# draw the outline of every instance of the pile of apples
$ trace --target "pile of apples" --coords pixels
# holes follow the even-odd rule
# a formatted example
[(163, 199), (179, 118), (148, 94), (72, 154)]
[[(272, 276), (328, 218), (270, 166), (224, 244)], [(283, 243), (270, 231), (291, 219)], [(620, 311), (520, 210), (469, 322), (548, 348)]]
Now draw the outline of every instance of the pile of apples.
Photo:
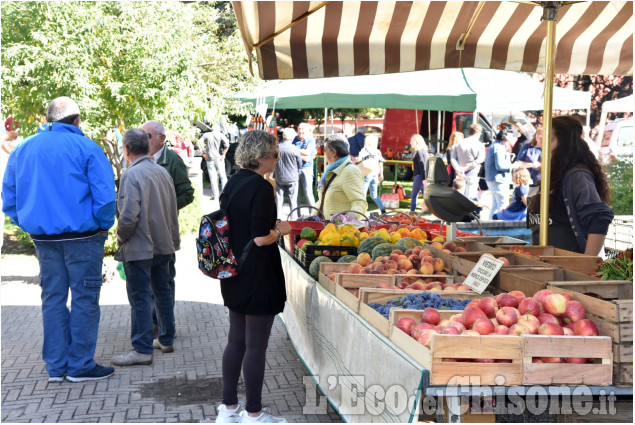
[[(536, 334), (541, 335), (555, 335), (598, 336), (599, 332), (594, 322), (586, 318), (586, 308), (579, 302), (571, 299), (569, 295), (553, 293), (549, 288), (535, 293), (533, 297), (526, 297), (522, 291), (514, 291), (472, 301), (468, 304), (463, 312), (456, 314), (445, 320), (441, 320), (439, 312), (431, 307), (423, 311), (420, 324), (410, 318), (401, 318), (396, 326), (430, 349), (433, 334), (471, 335), (498, 335), (515, 336)], [(590, 359), (582, 358), (566, 358), (542, 357), (533, 359), (533, 363), (587, 363)], [(474, 362), (511, 362), (511, 360), (478, 359)]]

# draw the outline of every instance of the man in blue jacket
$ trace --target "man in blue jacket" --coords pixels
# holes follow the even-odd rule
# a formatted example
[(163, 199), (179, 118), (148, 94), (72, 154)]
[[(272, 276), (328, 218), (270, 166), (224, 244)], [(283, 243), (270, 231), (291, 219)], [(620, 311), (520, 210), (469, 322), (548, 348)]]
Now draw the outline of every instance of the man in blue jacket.
[[(58, 97), (49, 104), (46, 124), (42, 125), (37, 133), (24, 140), (10, 155), (2, 187), (3, 212), (11, 217), (12, 223), (29, 233), (35, 245), (40, 266), (44, 339), (42, 352), (50, 382), (61, 382), (65, 378), (73, 382), (103, 379), (114, 374), (114, 368), (99, 366), (94, 359), (100, 315), (99, 299), (102, 282), (102, 265), (108, 230), (114, 223), (116, 201), (113, 170), (102, 149), (79, 129), (80, 111), (77, 103), (67, 97)], [(72, 296), (71, 310), (66, 307), (69, 288)]]

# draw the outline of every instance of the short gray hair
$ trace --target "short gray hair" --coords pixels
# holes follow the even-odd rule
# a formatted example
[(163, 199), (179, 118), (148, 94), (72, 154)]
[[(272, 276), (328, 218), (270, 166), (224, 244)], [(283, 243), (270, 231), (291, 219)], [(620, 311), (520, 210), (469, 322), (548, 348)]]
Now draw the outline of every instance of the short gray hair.
[(61, 122), (67, 124), (72, 124), (76, 118), (80, 116), (80, 111), (76, 102), (70, 98), (63, 96), (64, 97), (59, 97), (51, 101), (48, 107), (47, 114), (47, 122), (51, 123), (56, 122)]
[(276, 137), (266, 131), (260, 130), (251, 130), (243, 134), (239, 140), (239, 144), (236, 150), (235, 157), (236, 163), (243, 168), (253, 170), (259, 167), (258, 159), (266, 158), (277, 150), (277, 145), (278, 141)]
[(345, 136), (341, 134), (336, 134), (325, 137), (324, 144), (327, 145), (330, 149), (335, 150), (337, 157), (341, 158), (349, 155), (349, 143)]
[(141, 155), (148, 154), (150, 149), (148, 133), (143, 130), (139, 129), (130, 129), (124, 134), (123, 139), (123, 143), (130, 152), (134, 155)]
[(286, 141), (293, 141), (297, 134), (295, 130), (291, 128), (286, 128), (282, 130), (283, 140)]
[(143, 126), (145, 127), (147, 126), (151, 128), (158, 135), (165, 135), (165, 129), (163, 125), (157, 121), (149, 121)]

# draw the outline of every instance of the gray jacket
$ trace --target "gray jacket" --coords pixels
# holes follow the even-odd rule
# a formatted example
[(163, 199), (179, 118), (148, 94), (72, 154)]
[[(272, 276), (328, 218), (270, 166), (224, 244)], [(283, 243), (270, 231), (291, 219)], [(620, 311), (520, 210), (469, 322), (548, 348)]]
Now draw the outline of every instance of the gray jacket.
[(118, 193), (117, 208), (118, 214), (117, 237), (120, 247), (114, 259), (121, 261), (134, 261), (152, 259), (154, 255), (170, 255), (180, 248), (180, 241), (175, 190), (172, 179), (166, 170), (154, 162), (148, 155), (135, 159), (122, 176)]
[(279, 142), (280, 159), (276, 164), (274, 175), (275, 180), (278, 185), (287, 185), (299, 181), (299, 169), (302, 168), (302, 159), (300, 154), (300, 150), (289, 142)]

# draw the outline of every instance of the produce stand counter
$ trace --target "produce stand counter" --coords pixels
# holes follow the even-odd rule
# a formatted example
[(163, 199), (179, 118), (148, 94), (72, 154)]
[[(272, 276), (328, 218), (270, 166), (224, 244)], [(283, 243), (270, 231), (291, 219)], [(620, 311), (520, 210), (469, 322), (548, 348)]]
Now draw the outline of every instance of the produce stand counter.
[(520, 397), (531, 394), (558, 395), (579, 394), (574, 391), (583, 391), (581, 395), (633, 394), (633, 387), (595, 386), (582, 387), (562, 385), (505, 386), (457, 385), (430, 385), (430, 372), (396, 345), (386, 336), (312, 278), (284, 249), (280, 248), (287, 289), (287, 303), (281, 316), (294, 347), (313, 377), (316, 384), (327, 397), (330, 403), (347, 422), (416, 422), (422, 407), (431, 398), (435, 398), (437, 418), (445, 422), (460, 422), (465, 409), (465, 396), (499, 395), (514, 394)]

